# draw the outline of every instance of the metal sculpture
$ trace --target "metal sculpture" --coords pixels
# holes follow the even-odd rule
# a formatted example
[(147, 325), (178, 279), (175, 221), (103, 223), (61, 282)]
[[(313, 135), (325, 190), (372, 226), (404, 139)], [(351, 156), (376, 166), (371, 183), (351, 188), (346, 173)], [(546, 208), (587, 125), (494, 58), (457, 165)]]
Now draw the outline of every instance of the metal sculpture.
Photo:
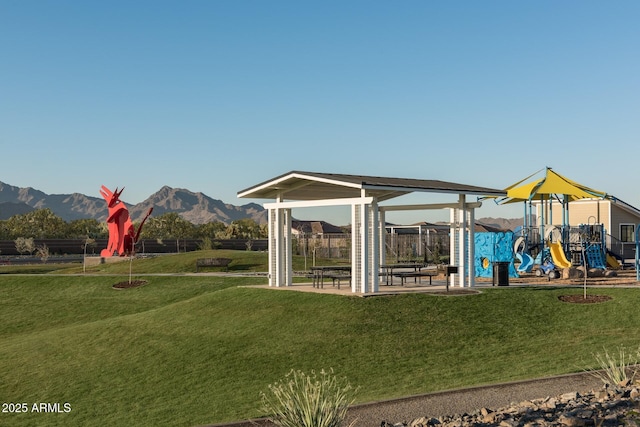
[(106, 221), (108, 226), (109, 238), (107, 247), (101, 251), (101, 257), (113, 257), (115, 252), (120, 256), (128, 256), (134, 254), (134, 248), (139, 238), (144, 223), (152, 212), (153, 208), (150, 208), (136, 230), (133, 225), (127, 208), (123, 202), (119, 198), (124, 189), (112, 191), (102, 184), (100, 193), (107, 203), (108, 211), (108, 216)]

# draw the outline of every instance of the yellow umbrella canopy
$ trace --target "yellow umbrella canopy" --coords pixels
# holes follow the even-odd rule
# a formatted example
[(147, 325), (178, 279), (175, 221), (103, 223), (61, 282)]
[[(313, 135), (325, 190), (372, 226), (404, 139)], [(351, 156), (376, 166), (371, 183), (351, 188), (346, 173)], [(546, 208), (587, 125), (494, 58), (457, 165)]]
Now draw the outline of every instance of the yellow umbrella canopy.
[(532, 175), (519, 182), (514, 184), (506, 189), (507, 193), (507, 197), (500, 202), (507, 203), (529, 201), (536, 199), (548, 199), (554, 196), (558, 197), (563, 196), (565, 201), (571, 201), (586, 198), (604, 198), (607, 194), (601, 191), (593, 189), (569, 179), (561, 175), (547, 167), (545, 177), (528, 183), (523, 184), (521, 183), (532, 177)]

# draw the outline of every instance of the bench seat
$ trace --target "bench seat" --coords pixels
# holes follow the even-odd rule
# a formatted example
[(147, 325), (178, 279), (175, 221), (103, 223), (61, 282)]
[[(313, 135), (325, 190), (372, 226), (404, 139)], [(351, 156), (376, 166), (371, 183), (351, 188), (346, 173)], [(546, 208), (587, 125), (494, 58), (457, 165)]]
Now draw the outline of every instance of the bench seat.
[(349, 283), (351, 283), (351, 275), (345, 274), (325, 274), (324, 277), (332, 280), (333, 286), (335, 286), (337, 281), (338, 287), (340, 290), (340, 286), (341, 280), (349, 280)]
[(432, 277), (438, 275), (437, 270), (426, 270), (422, 271), (408, 271), (392, 273), (394, 277), (399, 277), (401, 280), (401, 285), (404, 286), (407, 278), (414, 278), (414, 282), (417, 282), (418, 277), (420, 279), (423, 277), (429, 277), (429, 285), (432, 285)]
[(200, 258), (196, 260), (196, 272), (199, 272), (200, 267), (223, 267), (226, 272), (228, 269), (228, 265), (231, 263), (232, 259), (226, 258)]

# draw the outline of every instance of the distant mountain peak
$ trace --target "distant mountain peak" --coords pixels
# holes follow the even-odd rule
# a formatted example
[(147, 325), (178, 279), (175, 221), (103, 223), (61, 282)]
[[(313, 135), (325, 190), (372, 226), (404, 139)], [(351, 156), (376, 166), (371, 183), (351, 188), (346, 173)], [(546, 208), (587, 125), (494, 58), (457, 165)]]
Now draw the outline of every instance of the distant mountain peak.
[[(132, 219), (137, 222), (145, 215), (150, 207), (154, 207), (153, 216), (158, 216), (168, 212), (177, 212), (181, 218), (196, 224), (218, 221), (228, 224), (235, 220), (250, 218), (261, 224), (267, 223), (267, 213), (261, 205), (252, 202), (239, 206), (225, 203), (220, 200), (212, 198), (200, 192), (195, 192), (182, 188), (175, 188), (165, 185), (142, 202), (134, 205), (127, 204)], [(93, 197), (79, 193), (50, 195), (30, 187), (22, 188), (0, 182), (0, 219), (6, 219), (16, 214), (24, 214), (33, 209), (50, 208), (52, 212), (66, 221), (89, 218), (105, 221), (108, 213), (105, 201), (101, 198)], [(475, 220), (478, 222), (501, 230), (512, 230), (523, 223), (522, 218), (516, 219), (493, 218), (489, 217)]]
[[(158, 216), (167, 212), (176, 212), (183, 218), (195, 224), (201, 224), (216, 221), (220, 221), (228, 225), (235, 220), (247, 218), (253, 219), (259, 223), (266, 223), (266, 211), (260, 205), (253, 203), (240, 206), (225, 203), (220, 200), (214, 199), (200, 192), (192, 192), (187, 189), (175, 188), (165, 185), (142, 202), (135, 205), (127, 204), (131, 217), (135, 221), (140, 220), (146, 213), (150, 207), (154, 208), (153, 216)], [(91, 197), (80, 193), (48, 195), (31, 187), (25, 188), (16, 187), (0, 182), (0, 203), (10, 203), (23, 205), (19, 209), (22, 214), (25, 207), (32, 209), (50, 208), (54, 214), (66, 221), (87, 218), (92, 218), (101, 221), (106, 220), (108, 211), (105, 202), (102, 198)], [(6, 205), (0, 212), (0, 219), (6, 219), (3, 211), (12, 212), (16, 209), (9, 209), (10, 205)]]
[(513, 231), (516, 228), (522, 226), (524, 222), (523, 218), (508, 219), (502, 218), (485, 217), (476, 220), (476, 222), (489, 226), (489, 227), (501, 230), (509, 230)]

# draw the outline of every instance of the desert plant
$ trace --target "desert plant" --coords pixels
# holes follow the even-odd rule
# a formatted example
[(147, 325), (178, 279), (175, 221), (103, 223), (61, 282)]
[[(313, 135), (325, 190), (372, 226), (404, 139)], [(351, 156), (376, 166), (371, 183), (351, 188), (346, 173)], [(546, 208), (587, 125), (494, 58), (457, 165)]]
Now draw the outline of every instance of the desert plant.
[(206, 236), (204, 237), (203, 237), (198, 245), (198, 250), (209, 250), (213, 249), (213, 244), (211, 238), (207, 236)]
[(620, 345), (618, 348), (618, 354), (610, 354), (605, 347), (604, 353), (596, 353), (594, 356), (600, 368), (601, 369), (590, 371), (594, 376), (598, 378), (606, 385), (616, 386), (627, 381), (633, 382), (638, 372), (637, 364), (640, 358), (640, 349), (634, 354), (628, 352), (624, 346)]
[(50, 256), (50, 252), (48, 247), (47, 245), (43, 243), (42, 245), (38, 245), (36, 248), (37, 256), (40, 257), (41, 261), (44, 263), (46, 263)]
[(346, 416), (347, 408), (354, 400), (351, 394), (356, 392), (351, 385), (344, 379), (338, 379), (333, 373), (333, 369), (329, 372), (322, 370), (318, 376), (313, 370), (309, 376), (300, 370), (292, 370), (281, 380), (269, 385), (269, 393), (262, 393), (263, 408), (269, 415), (272, 422), (280, 427), (339, 427)]
[(21, 254), (27, 253), (32, 254), (36, 250), (36, 246), (33, 238), (18, 237), (14, 242), (17, 251)]

